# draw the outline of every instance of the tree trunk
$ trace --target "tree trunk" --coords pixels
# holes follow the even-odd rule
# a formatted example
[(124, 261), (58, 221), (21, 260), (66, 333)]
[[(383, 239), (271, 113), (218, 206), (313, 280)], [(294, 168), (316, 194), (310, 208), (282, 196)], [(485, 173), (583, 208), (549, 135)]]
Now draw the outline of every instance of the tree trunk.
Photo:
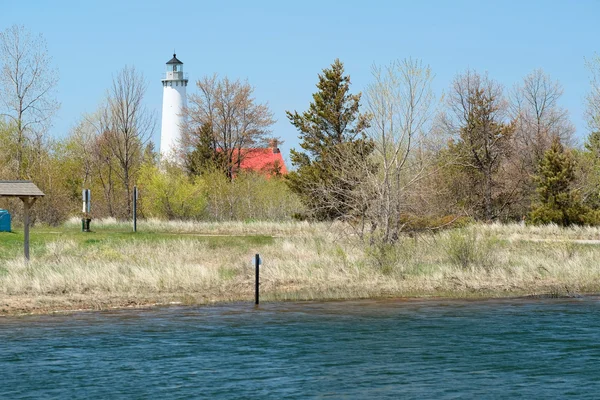
[(490, 168), (487, 168), (485, 172), (485, 186), (484, 199), (485, 215), (486, 221), (491, 221), (493, 216), (492, 197), (492, 189), (493, 185), (492, 178), (492, 172)]

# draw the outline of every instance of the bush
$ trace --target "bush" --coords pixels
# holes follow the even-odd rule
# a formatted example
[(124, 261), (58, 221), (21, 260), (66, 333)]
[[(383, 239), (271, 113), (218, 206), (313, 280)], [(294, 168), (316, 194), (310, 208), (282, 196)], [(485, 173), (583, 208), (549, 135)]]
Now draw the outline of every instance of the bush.
[(466, 228), (460, 228), (449, 232), (444, 245), (445, 251), (451, 263), (464, 269), (471, 267), (480, 267), (486, 269), (492, 268), (494, 261), (493, 245), (496, 240), (477, 235), (474, 229)]
[(267, 220), (274, 221), (291, 219), (295, 213), (302, 213), (304, 209), (296, 195), (290, 191), (281, 177), (268, 177), (255, 172), (241, 172), (231, 181), (222, 173), (218, 171), (202, 174), (207, 186), (207, 218), (218, 221), (235, 220)]
[(407, 274), (412, 272), (414, 265), (414, 261), (417, 256), (417, 241), (416, 237), (411, 238), (404, 236), (393, 243), (384, 243), (381, 241), (376, 241), (366, 248), (365, 254), (369, 263), (381, 271), (383, 274), (388, 275), (395, 273), (402, 275)]
[(295, 212), (302, 212), (303, 209), (296, 195), (291, 192), (280, 177), (269, 177), (253, 172), (240, 172), (231, 182), (220, 170), (205, 171), (201, 176), (188, 177), (182, 169), (175, 165), (164, 165), (162, 171), (155, 166), (145, 165), (141, 171), (139, 180), (140, 192), (140, 207), (144, 217), (150, 217), (168, 219), (205, 219), (219, 221), (228, 221), (269, 220), (274, 221), (290, 219)]
[(198, 178), (188, 178), (184, 172), (177, 166), (169, 165), (164, 165), (164, 171), (160, 171), (157, 167), (150, 165), (143, 165), (138, 183), (140, 187), (140, 208), (145, 218), (149, 217), (173, 219), (201, 219), (204, 215), (207, 203), (205, 182)]

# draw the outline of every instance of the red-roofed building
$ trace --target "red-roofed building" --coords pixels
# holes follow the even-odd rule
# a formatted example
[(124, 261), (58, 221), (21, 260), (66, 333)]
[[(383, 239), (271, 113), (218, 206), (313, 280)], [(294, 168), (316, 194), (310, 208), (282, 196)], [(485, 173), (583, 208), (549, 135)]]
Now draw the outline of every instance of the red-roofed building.
[(283, 175), (287, 174), (287, 170), (276, 140), (272, 140), (269, 148), (241, 149), (242, 159), (240, 165), (241, 170), (250, 170), (263, 173), (269, 176), (278, 175)]

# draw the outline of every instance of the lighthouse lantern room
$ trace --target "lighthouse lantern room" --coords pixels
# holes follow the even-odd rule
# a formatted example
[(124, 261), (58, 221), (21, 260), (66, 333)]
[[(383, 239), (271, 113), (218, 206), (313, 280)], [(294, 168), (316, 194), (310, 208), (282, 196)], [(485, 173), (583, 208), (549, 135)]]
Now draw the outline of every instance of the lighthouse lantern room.
[(183, 113), (186, 106), (186, 89), (188, 81), (183, 72), (183, 64), (173, 53), (173, 58), (166, 63), (166, 77), (162, 79), (163, 89), (163, 102), (160, 149), (161, 159), (174, 162), (179, 162), (178, 151), (184, 119)]

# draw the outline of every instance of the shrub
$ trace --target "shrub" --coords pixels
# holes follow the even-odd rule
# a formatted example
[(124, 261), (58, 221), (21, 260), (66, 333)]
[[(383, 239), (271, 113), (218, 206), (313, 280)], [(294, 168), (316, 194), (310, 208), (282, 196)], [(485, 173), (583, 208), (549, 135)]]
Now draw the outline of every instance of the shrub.
[(216, 171), (203, 174), (201, 179), (205, 181), (207, 201), (207, 215), (209, 219), (220, 221), (233, 220), (269, 220), (273, 221), (291, 219), (294, 214), (303, 212), (303, 208), (297, 196), (291, 192), (281, 177), (268, 177), (258, 173), (249, 171), (240, 172), (231, 182), (223, 173)]
[(169, 165), (164, 165), (164, 171), (160, 171), (157, 167), (149, 165), (143, 165), (139, 178), (140, 192), (140, 206), (145, 217), (151, 217), (173, 219), (199, 219), (204, 216), (204, 212), (207, 204), (205, 182), (198, 178), (188, 178), (184, 172), (177, 166)]
[(464, 269), (471, 267), (480, 267), (486, 269), (492, 268), (494, 261), (493, 245), (496, 240), (477, 235), (474, 229), (466, 228), (460, 228), (449, 232), (444, 245), (445, 251), (451, 263)]

